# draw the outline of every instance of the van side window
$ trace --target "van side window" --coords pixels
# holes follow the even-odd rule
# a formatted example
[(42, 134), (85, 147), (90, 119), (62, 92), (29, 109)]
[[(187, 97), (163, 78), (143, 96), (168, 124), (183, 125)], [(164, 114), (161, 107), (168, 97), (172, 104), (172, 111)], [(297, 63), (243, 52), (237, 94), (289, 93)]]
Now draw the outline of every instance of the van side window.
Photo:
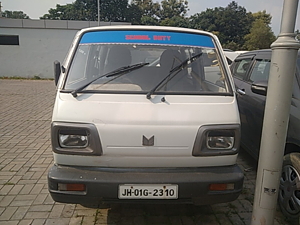
[(79, 63), (74, 64), (70, 69), (73, 75), (72, 77), (68, 78), (71, 85), (73, 85), (82, 81), (88, 79), (85, 72), (86, 71), (88, 59), (90, 51), (90, 46), (84, 45), (80, 46), (79, 46), (75, 56), (74, 55), (74, 60)]
[(239, 79), (245, 79), (245, 77), (249, 68), (251, 64), (251, 59), (249, 58), (245, 59), (243, 59), (239, 61), (236, 61), (232, 72), (233, 76)]
[(264, 80), (268, 80), (270, 68), (270, 60), (262, 59), (264, 60), (255, 60), (254, 66), (250, 76), (249, 79), (250, 82), (260, 81)]

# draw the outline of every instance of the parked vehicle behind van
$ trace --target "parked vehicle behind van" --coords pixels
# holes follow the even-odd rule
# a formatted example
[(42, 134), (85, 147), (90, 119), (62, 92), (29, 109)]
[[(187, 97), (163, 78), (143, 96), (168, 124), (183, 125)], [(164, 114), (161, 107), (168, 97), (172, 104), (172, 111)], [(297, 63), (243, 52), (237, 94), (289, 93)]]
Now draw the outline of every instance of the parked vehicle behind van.
[[(271, 62), (271, 49), (252, 51), (239, 55), (235, 60), (231, 66), (232, 73), (235, 82), (240, 113), (241, 121), (241, 143), (243, 148), (251, 154), (254, 158), (258, 159), (259, 154), (262, 130), (265, 104), (267, 91), (267, 87)], [(282, 175), (280, 181), (280, 188), (278, 201), (283, 213), (289, 218), (299, 219), (300, 213), (300, 187), (298, 183), (300, 179), (300, 91), (300, 52), (299, 50), (293, 89), (293, 93), (291, 103), (290, 116), (283, 161)]]
[(77, 34), (70, 50), (63, 64), (55, 62), (57, 94), (53, 111), (51, 133), (54, 164), (48, 175), (49, 190), (53, 199), (58, 202), (83, 204), (105, 202), (175, 202), (201, 204), (211, 204), (235, 200), (241, 192), (243, 183), (243, 174), (236, 162), (240, 140), (240, 123), (233, 83), (228, 66), (217, 37), (210, 33), (196, 30), (166, 27), (134, 26), (110, 26), (84, 29)]

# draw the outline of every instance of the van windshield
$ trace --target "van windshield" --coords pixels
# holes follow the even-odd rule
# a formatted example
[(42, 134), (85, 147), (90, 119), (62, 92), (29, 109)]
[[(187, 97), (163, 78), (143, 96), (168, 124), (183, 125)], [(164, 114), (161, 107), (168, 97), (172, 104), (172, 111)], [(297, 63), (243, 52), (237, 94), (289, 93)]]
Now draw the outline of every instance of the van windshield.
[(155, 94), (229, 94), (231, 89), (229, 87), (228, 80), (220, 64), (221, 63), (213, 41), (210, 37), (205, 35), (168, 32), (144, 31), (99, 31), (86, 33), (82, 36), (70, 66), (64, 88), (65, 91), (73, 91), (78, 89), (82, 92), (121, 93), (142, 93), (146, 94), (155, 89)]

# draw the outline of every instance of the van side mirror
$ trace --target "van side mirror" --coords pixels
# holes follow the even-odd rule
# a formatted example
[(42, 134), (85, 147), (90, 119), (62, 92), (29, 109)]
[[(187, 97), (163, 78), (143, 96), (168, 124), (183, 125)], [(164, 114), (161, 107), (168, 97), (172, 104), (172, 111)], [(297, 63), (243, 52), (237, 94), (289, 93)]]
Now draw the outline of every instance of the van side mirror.
[(55, 85), (57, 85), (61, 72), (61, 67), (60, 62), (56, 60), (55, 62), (54, 60), (54, 73)]
[(263, 80), (261, 81), (257, 81), (252, 83), (251, 88), (252, 92), (257, 94), (265, 96), (267, 95), (268, 82), (267, 80)]

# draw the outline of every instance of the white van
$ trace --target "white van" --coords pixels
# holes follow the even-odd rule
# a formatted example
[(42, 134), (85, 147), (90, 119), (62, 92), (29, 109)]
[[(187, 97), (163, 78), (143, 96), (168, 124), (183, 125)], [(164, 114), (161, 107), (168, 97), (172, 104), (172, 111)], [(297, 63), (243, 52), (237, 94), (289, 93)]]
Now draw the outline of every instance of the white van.
[(137, 26), (108, 26), (83, 29), (76, 36), (64, 63), (55, 62), (55, 79), (57, 86), (57, 93), (53, 113), (51, 131), (54, 164), (48, 174), (49, 190), (53, 199), (58, 202), (82, 204), (108, 202), (173, 202), (201, 204), (212, 204), (235, 200), (241, 192), (243, 183), (243, 174), (236, 162), (240, 140), (240, 123), (233, 83), (228, 66), (217, 37), (210, 33), (191, 29), (165, 27)]

